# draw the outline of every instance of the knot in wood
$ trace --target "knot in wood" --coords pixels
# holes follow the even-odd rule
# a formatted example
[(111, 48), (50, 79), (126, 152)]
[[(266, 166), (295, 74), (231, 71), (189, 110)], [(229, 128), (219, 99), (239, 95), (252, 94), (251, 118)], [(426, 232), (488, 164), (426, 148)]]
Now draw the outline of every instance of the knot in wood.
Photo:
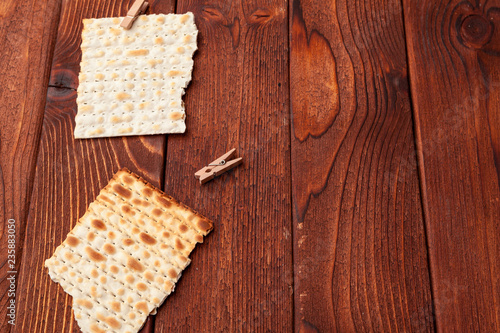
[(472, 14), (474, 15), (467, 16), (462, 22), (460, 26), (460, 35), (466, 46), (473, 48), (478, 49), (482, 47), (488, 43), (491, 38), (493, 30), (493, 24), (487, 19), (483, 15)]

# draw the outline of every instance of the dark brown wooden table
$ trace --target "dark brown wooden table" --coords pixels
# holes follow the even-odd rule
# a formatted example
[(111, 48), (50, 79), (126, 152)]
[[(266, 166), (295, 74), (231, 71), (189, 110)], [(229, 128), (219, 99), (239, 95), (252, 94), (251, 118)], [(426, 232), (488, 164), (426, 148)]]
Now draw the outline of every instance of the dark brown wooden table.
[[(133, 1), (0, 0), (0, 253), (1, 263), (0, 298), (1, 332), (77, 332), (69, 297), (49, 277), (43, 265), (109, 179), (120, 167), (127, 167), (213, 220), (216, 228), (196, 251), (174, 292), (142, 331), (149, 332), (422, 332), (500, 332), (500, 0), (419, 0), (353, 0), (151, 1), (150, 13), (194, 12), (199, 34), (193, 79), (186, 93), (187, 131), (184, 135), (131, 137), (75, 140), (73, 134), (79, 66), (82, 19), (124, 15)], [(193, 176), (196, 170), (235, 146), (245, 164), (202, 187)], [(15, 265), (8, 261), (10, 225), (15, 225)], [(15, 300), (15, 326), (9, 324), (10, 301)]]

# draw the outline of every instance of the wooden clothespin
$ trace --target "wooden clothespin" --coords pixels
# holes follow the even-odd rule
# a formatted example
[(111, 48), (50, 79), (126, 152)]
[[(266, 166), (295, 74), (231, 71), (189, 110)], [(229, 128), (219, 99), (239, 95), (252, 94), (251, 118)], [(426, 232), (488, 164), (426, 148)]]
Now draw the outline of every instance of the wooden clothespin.
[(242, 163), (242, 158), (233, 159), (236, 149), (236, 147), (228, 152), (195, 173), (195, 177), (200, 180), (200, 184), (203, 184), (209, 181), (223, 173), (237, 166)]
[(137, 17), (145, 12), (148, 6), (148, 2), (144, 0), (136, 0), (132, 6), (127, 13), (127, 15), (122, 21), (120, 25), (122, 27), (127, 30), (131, 28), (133, 24), (133, 23), (137, 18)]

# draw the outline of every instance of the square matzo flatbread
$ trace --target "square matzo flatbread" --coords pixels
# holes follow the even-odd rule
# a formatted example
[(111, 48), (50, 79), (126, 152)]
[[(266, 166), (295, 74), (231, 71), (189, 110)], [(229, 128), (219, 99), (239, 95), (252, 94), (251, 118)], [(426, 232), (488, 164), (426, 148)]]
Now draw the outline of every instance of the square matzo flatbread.
[(192, 56), (196, 49), (197, 30), (192, 12), (184, 14), (140, 15), (129, 31), (120, 27), (121, 18), (83, 19), (84, 28), (82, 34), (82, 57), (77, 100), (78, 112), (76, 117), (75, 138), (87, 138), (134, 135), (177, 133), (185, 133), (185, 112), (182, 98), (184, 90), (190, 81), (193, 64)]
[(76, 320), (83, 332), (137, 332), (143, 325), (148, 315), (156, 310), (173, 290), (184, 268), (190, 263), (189, 254), (194, 248), (212, 229), (212, 222), (171, 198), (127, 170), (120, 170), (98, 196), (64, 241), (56, 250), (52, 257), (45, 262), (51, 278), (62, 286), (65, 291), (73, 297), (73, 308)]

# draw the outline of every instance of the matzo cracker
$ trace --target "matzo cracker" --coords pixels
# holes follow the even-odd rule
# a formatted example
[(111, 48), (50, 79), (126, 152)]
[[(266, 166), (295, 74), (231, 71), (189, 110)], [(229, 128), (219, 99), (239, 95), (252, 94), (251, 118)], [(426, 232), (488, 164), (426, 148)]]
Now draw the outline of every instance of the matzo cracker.
[(73, 308), (76, 320), (83, 332), (137, 332), (143, 325), (148, 315), (156, 310), (173, 290), (183, 270), (190, 263), (189, 254), (194, 248), (213, 227), (212, 222), (158, 190), (128, 170), (124, 169), (118, 172), (98, 196), (68, 235), (66, 239), (56, 250), (53, 256), (45, 262), (51, 278), (62, 286), (65, 292), (73, 296)]
[(77, 100), (78, 112), (75, 119), (76, 125), (74, 133), (75, 138), (87, 138), (152, 134), (185, 133), (185, 111), (182, 99), (186, 87), (190, 81), (193, 64), (192, 56), (196, 49), (197, 30), (192, 13), (174, 14), (145, 15), (139, 16), (130, 31), (119, 27), (122, 18), (83, 19), (84, 27), (82, 34), (82, 57)]

